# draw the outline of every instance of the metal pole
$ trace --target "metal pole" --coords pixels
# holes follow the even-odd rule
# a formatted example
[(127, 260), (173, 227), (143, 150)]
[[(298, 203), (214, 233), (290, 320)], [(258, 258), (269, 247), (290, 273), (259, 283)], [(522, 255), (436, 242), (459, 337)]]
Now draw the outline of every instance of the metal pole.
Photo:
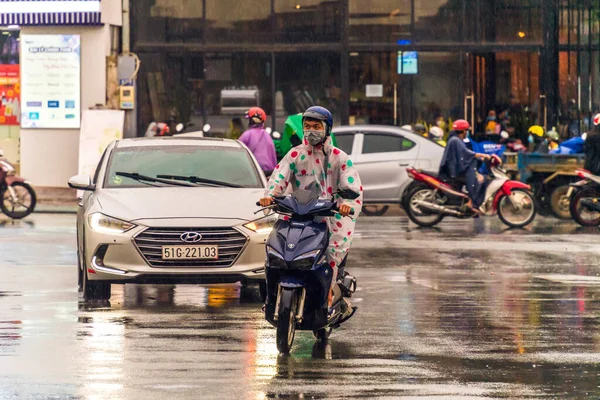
[(276, 93), (276, 81), (275, 52), (271, 51), (271, 83), (272, 105), (272, 122), (273, 128), (272, 126), (273, 131), (277, 131), (277, 116)]
[(578, 120), (579, 134), (581, 134), (581, 116), (582, 112), (581, 99), (582, 92), (581, 87), (581, 74), (582, 70), (581, 51), (581, 31), (582, 27), (581, 0), (577, 0), (577, 116)]
[(397, 83), (394, 83), (394, 125), (397, 126), (398, 114), (398, 110), (397, 108), (398, 104), (397, 87)]

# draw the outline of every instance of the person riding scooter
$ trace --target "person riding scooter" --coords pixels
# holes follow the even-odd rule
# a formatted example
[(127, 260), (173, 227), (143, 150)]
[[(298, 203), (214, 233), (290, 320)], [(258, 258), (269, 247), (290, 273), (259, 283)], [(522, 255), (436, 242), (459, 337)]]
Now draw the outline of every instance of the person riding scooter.
[[(358, 172), (346, 153), (332, 145), (330, 136), (333, 124), (333, 116), (326, 108), (314, 106), (307, 109), (303, 114), (302, 122), (304, 137), (303, 144), (293, 148), (289, 152), (276, 167), (269, 181), (265, 195), (260, 201), (261, 207), (267, 207), (273, 204), (272, 196), (282, 196), (290, 184), (294, 190), (301, 189), (306, 189), (315, 185), (320, 192), (320, 198), (334, 198), (338, 204), (339, 212), (333, 218), (325, 218), (328, 224), (330, 236), (327, 252), (327, 260), (333, 271), (333, 277), (339, 277), (338, 268), (343, 266), (352, 242), (355, 222), (362, 208), (362, 188)], [(353, 200), (345, 200), (335, 193), (343, 189), (353, 191), (359, 196)], [(337, 280), (333, 278), (328, 303), (330, 314), (333, 298), (332, 293), (333, 287), (337, 284)]]
[(485, 182), (484, 178), (478, 171), (478, 159), (483, 161), (492, 158), (489, 155), (475, 152), (468, 149), (464, 141), (471, 127), (469, 122), (465, 120), (458, 120), (453, 123), (453, 130), (450, 134), (440, 167), (439, 175), (444, 179), (451, 179), (464, 183), (468, 191), (470, 200), (466, 205), (476, 214), (485, 199)]
[(270, 176), (277, 162), (274, 144), (270, 134), (265, 130), (265, 123), (267, 119), (267, 115), (263, 109), (259, 107), (251, 107), (246, 113), (246, 119), (248, 119), (248, 130), (245, 131), (238, 140), (246, 145), (255, 156), (266, 176)]

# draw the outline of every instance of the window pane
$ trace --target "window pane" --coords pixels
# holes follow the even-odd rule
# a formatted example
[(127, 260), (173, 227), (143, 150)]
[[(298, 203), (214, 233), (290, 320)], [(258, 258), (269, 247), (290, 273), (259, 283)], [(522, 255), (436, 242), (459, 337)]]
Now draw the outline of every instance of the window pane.
[[(271, 81), (272, 66), (270, 54), (252, 53), (192, 53), (181, 56), (177, 55), (141, 53), (142, 62), (138, 80), (138, 99), (141, 135), (151, 121), (167, 121), (175, 118), (177, 122), (193, 122), (195, 129), (200, 130), (205, 123), (211, 124), (211, 135), (237, 138), (248, 126), (243, 114), (252, 106), (261, 106), (269, 116), (273, 108)], [(269, 119), (267, 126), (273, 126)]]
[(403, 138), (402, 143), (402, 148), (404, 151), (409, 150), (415, 146), (416, 144), (410, 140), (405, 138)]
[(411, 22), (411, 0), (405, 0), (385, 1), (379, 0), (349, 0), (349, 40), (353, 42), (376, 42), (396, 43), (400, 40), (406, 40), (410, 39)]
[(347, 154), (352, 154), (353, 144), (355, 135), (353, 134), (344, 134), (342, 135), (335, 135), (335, 138), (337, 143), (337, 147), (344, 151)]
[(244, 42), (270, 42), (271, 38), (270, 17), (271, 9), (268, 3), (263, 0), (206, 0), (207, 36), (207, 40), (211, 42), (229, 43)]
[(340, 108), (341, 100), (340, 53), (322, 52), (299, 52), (295, 53), (281, 53), (276, 55), (276, 103), (278, 119), (277, 127), (281, 130), (285, 123), (285, 119), (290, 115), (303, 112), (309, 107), (315, 105), (323, 106), (330, 110), (334, 118), (334, 125), (339, 125), (341, 120)]
[[(493, 24), (487, 24), (488, 34), (486, 38), (488, 42), (517, 43), (542, 43), (542, 13), (540, 0), (504, 0), (493, 9), (489, 11), (495, 15), (492, 19)], [(501, 20), (501, 24), (496, 22)]]
[(403, 138), (398, 136), (385, 135), (379, 134), (370, 134), (368, 133), (364, 135), (363, 154), (383, 153), (390, 152), (396, 152), (406, 150), (403, 146)]
[(195, 42), (202, 41), (203, 37), (203, 5), (202, 1), (194, 0), (137, 0), (131, 2), (131, 8), (134, 30), (133, 34), (134, 38), (134, 43), (139, 42)]
[[(341, 39), (342, 13), (342, 2), (338, 1), (322, 0), (275, 0), (275, 21), (276, 41), (281, 42), (322, 42), (337, 41)], [(266, 2), (262, 1), (263, 7)]]
[[(440, 41), (447, 42), (455, 42), (460, 41), (464, 30), (465, 37), (469, 38), (468, 31), (469, 27), (464, 25), (461, 9), (461, 1), (429, 0), (423, 0), (419, 1), (415, 1), (415, 38), (420, 42)], [(466, 17), (466, 21), (472, 21), (472, 20)]]

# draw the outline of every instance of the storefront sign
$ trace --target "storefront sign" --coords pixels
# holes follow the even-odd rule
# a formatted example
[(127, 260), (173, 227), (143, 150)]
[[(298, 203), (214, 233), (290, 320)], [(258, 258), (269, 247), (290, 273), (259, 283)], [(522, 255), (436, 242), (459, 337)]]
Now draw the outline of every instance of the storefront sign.
[(22, 61), (21, 70), (21, 128), (80, 128), (80, 35), (21, 35), (21, 42)]
[(0, 0), (0, 25), (97, 25), (101, 24), (101, 13), (100, 0)]
[(0, 125), (19, 125), (20, 101), (19, 65), (4, 65), (0, 65), (0, 92), (1, 96), (0, 111)]
[(418, 73), (418, 53), (415, 51), (398, 51), (398, 57), (397, 55), (398, 63), (398, 69), (397, 73), (407, 75), (413, 75)]

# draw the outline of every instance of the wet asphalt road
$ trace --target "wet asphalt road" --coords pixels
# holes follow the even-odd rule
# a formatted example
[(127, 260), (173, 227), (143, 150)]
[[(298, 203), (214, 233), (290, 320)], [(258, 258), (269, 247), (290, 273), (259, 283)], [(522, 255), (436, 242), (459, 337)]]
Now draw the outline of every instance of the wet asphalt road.
[(508, 231), (492, 218), (461, 222), (447, 220), (436, 230), (418, 230), (401, 217), (365, 218), (357, 226), (357, 237), (348, 268), (359, 279), (359, 289), (353, 301), (360, 307), (355, 317), (325, 345), (316, 345), (311, 333), (298, 333), (291, 357), (278, 356), (273, 329), (262, 318), (260, 304), (240, 301), (238, 286), (114, 286), (110, 305), (82, 303), (76, 284), (74, 215), (36, 215), (31, 221), (0, 223), (0, 399), (165, 399), (453, 398), (464, 399), (514, 398), (600, 398), (600, 233), (552, 219), (542, 219), (530, 230)]

